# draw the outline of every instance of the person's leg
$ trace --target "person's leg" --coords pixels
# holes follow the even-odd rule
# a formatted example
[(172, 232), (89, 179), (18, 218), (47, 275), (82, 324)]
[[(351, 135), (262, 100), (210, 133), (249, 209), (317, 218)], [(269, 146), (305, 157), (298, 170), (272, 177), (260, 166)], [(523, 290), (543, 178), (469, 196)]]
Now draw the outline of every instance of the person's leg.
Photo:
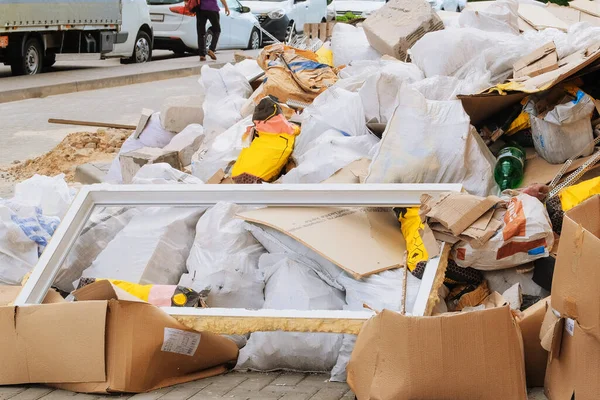
[(206, 14), (208, 12), (201, 10), (196, 10), (196, 21), (198, 44), (198, 53), (200, 57), (206, 57), (206, 41), (205, 37), (206, 33), (206, 25), (208, 18)]
[(213, 33), (212, 39), (210, 44), (209, 49), (208, 55), (214, 60), (216, 60), (216, 57), (214, 53), (216, 49), (221, 32), (220, 21), (220, 15), (218, 11), (210, 11), (210, 14), (208, 15), (208, 19), (211, 25), (211, 29)]

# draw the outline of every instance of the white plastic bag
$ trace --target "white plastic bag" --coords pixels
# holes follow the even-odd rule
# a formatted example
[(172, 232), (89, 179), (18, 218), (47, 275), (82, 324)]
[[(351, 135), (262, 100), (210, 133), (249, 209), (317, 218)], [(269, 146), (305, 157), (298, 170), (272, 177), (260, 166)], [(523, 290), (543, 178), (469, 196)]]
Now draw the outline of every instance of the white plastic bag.
[[(347, 305), (343, 309), (357, 311), (364, 310), (364, 304), (376, 310), (387, 309), (397, 311), (402, 310), (404, 281), (404, 269), (400, 268), (381, 272), (359, 280), (354, 279), (345, 273), (338, 278), (339, 283), (345, 288)], [(331, 381), (346, 382), (346, 367), (351, 355), (356, 339), (356, 335), (344, 335), (343, 343), (335, 366), (331, 372)], [(406, 307), (407, 312), (411, 312), (415, 303), (421, 281), (410, 273), (407, 274)]]
[(149, 164), (145, 165), (137, 172), (132, 181), (133, 184), (203, 184), (202, 180), (198, 178), (178, 170), (166, 163), (158, 163), (156, 164)]
[[(58, 223), (58, 218), (50, 218), (51, 224), (46, 224), (39, 208), (27, 207), (21, 208), (20, 212), (16, 212), (6, 205), (0, 204), (0, 284), (11, 285), (20, 285), (23, 278), (36, 264), (45, 244), (54, 231)], [(40, 225), (40, 217), (42, 222)]]
[(203, 88), (205, 95), (205, 100), (203, 105), (204, 115), (204, 127), (207, 142), (209, 143), (218, 135), (224, 132), (236, 123), (242, 119), (241, 111), (247, 98), (252, 94), (252, 89), (245, 76), (230, 64), (227, 64), (219, 69), (211, 68), (207, 65), (202, 67), (199, 81)]
[(245, 221), (236, 218), (236, 214), (243, 211), (243, 207), (228, 203), (218, 203), (207, 211), (199, 220), (196, 227), (196, 235), (187, 262), (188, 273), (182, 277), (179, 284), (199, 291), (210, 289), (207, 303), (211, 307), (245, 308), (258, 309), (262, 308), (264, 301), (263, 287), (264, 283), (263, 277), (258, 268), (258, 259), (266, 251), (245, 228)]
[(97, 257), (115, 237), (129, 222), (133, 217), (140, 213), (139, 209), (131, 207), (103, 207), (93, 212), (69, 253), (58, 274), (52, 285), (63, 291), (70, 292), (75, 289), (73, 282), (80, 278), (84, 270), (91, 266), (94, 261)]
[(383, 64), (379, 72), (370, 76), (359, 91), (365, 111), (365, 119), (369, 122), (388, 123), (397, 103), (398, 92), (403, 82), (410, 83), (418, 82), (424, 78), (423, 74), (419, 68), (414, 64), (397, 61)]
[(248, 116), (237, 123), (223, 133), (217, 136), (210, 144), (205, 141), (201, 147), (193, 156), (191, 167), (193, 176), (197, 177), (206, 182), (216, 173), (221, 169), (225, 172), (228, 172), (228, 167), (232, 165), (237, 159), (242, 149), (249, 146), (251, 142), (251, 136), (245, 135), (247, 128), (253, 125), (252, 116)]
[(332, 34), (331, 45), (334, 58), (334, 64), (336, 67), (349, 64), (354, 61), (361, 60), (377, 60), (382, 56), (378, 51), (371, 47), (365, 34), (362, 28), (355, 27), (351, 25), (342, 23), (337, 23), (334, 27)]
[(359, 136), (344, 136), (341, 132), (334, 130), (328, 130), (315, 140), (312, 147), (308, 149), (305, 153), (295, 159), (297, 166), (285, 175), (280, 178), (279, 182), (286, 184), (297, 183), (320, 183), (330, 177), (342, 168), (361, 158), (368, 158), (373, 147), (379, 142), (378, 138), (371, 134)]
[(74, 194), (67, 184), (64, 178), (65, 174), (60, 174), (52, 177), (37, 175), (15, 185), (15, 193), (11, 203), (40, 208), (44, 216), (55, 216), (62, 218), (69, 207), (74, 197)]
[(545, 207), (538, 199), (526, 194), (520, 194), (508, 200), (508, 207), (503, 219), (503, 226), (492, 238), (479, 248), (474, 248), (466, 242), (460, 241), (452, 249), (453, 260), (461, 267), (472, 267), (479, 270), (497, 270), (515, 267), (540, 258), (548, 257), (554, 242), (554, 236), (551, 223)]
[(309, 148), (313, 146), (315, 140), (322, 134), (328, 130), (333, 129), (338, 131), (347, 136), (358, 136), (367, 134), (366, 123), (364, 115), (365, 113), (360, 95), (341, 88), (333, 87), (327, 90), (318, 96), (310, 106), (303, 111), (304, 116), (301, 133), (296, 139), (294, 151), (294, 156), (297, 157), (305, 153)]
[(122, 280), (135, 283), (150, 284), (175, 285), (179, 283), (180, 278), (186, 271), (186, 260), (189, 255), (190, 249), (194, 240), (194, 228), (200, 216), (204, 212), (204, 208), (190, 207), (153, 207), (144, 209), (130, 220), (127, 224), (102, 251), (89, 268), (84, 271), (82, 277), (90, 277)]
[(302, 263), (314, 270), (321, 279), (331, 286), (338, 289), (343, 290), (343, 286), (337, 281), (338, 277), (343, 273), (342, 269), (311, 249), (287, 235), (275, 229), (259, 224), (246, 223), (245, 227), (263, 246), (269, 253), (273, 254), (280, 253), (288, 255), (291, 258), (297, 258), (302, 260)]
[(481, 196), (497, 193), (497, 186), (493, 178), (495, 159), (476, 132), (471, 129), (468, 116), (465, 112), (459, 100), (445, 101), (434, 101), (426, 100), (422, 93), (403, 84), (399, 94), (399, 103), (385, 131), (377, 153), (374, 158), (366, 179), (366, 183), (461, 183), (469, 193)]
[[(265, 332), (256, 332), (251, 334), (247, 344), (240, 352), (236, 368), (268, 371), (281, 369), (305, 372), (319, 372), (330, 371), (336, 361), (342, 341), (342, 335), (325, 333)], [(344, 305), (344, 297), (342, 292), (324, 283), (313, 270), (297, 259), (292, 259), (280, 254), (264, 254), (260, 260), (260, 266), (266, 275), (264, 309), (316, 310), (340, 310)]]
[(132, 134), (122, 145), (117, 156), (113, 161), (105, 178), (105, 182), (109, 183), (118, 184), (123, 183), (121, 172), (121, 166), (119, 161), (120, 155), (146, 147), (163, 148), (171, 141), (176, 134), (166, 130), (162, 126), (160, 120), (160, 113), (153, 113), (145, 127), (140, 134), (139, 138), (135, 139)]
[(519, 20), (518, 11), (519, 3), (515, 0), (496, 0), (489, 5), (486, 9), (481, 11), (469, 10), (465, 10), (460, 14), (459, 21), (459, 26), (475, 28), (486, 31), (511, 33), (517, 35), (519, 34), (518, 18)]
[(583, 151), (582, 156), (590, 156), (594, 151), (593, 141), (594, 137), (591, 119), (595, 106), (591, 97), (580, 90), (576, 100), (557, 105), (542, 118), (538, 118), (535, 105), (536, 100), (532, 98), (524, 109), (529, 113), (533, 140), (536, 151), (543, 159), (552, 164), (560, 164)]

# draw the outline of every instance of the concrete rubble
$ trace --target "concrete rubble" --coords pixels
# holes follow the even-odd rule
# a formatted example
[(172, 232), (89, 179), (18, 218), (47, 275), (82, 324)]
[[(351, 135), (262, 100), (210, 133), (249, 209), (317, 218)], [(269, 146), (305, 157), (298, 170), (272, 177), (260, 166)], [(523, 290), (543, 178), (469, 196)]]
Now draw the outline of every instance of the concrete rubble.
[[(143, 206), (98, 204), (84, 221), (72, 216), (86, 205), (62, 179), (36, 176), (21, 183), (13, 199), (0, 199), (0, 288), (24, 284), (23, 293), (30, 293), (44, 267), (54, 262), (41, 253), (62, 249), (50, 241), (60, 225), (81, 228), (50, 286), (61, 294), (54, 303), (29, 307), (94, 307), (101, 334), (93, 340), (112, 350), (118, 341), (140, 360), (162, 359), (166, 368), (155, 367), (162, 381), (146, 383), (124, 363), (117, 367), (130, 381), (118, 381), (112, 374), (95, 386), (61, 363), (59, 375), (0, 376), (0, 384), (46, 382), (82, 392), (139, 392), (236, 370), (316, 372), (329, 374), (332, 382), (347, 382), (358, 399), (527, 399), (528, 388), (543, 386), (548, 400), (595, 399), (600, 389), (591, 372), (600, 361), (598, 280), (593, 268), (600, 229), (600, 149), (600, 85), (600, 28), (586, 23), (561, 21), (568, 28), (546, 27), (529, 7), (547, 11), (554, 6), (511, 0), (461, 4), (451, 1), (391, 0), (354, 28), (339, 22), (325, 43), (302, 36), (292, 43), (268, 45), (256, 60), (240, 56), (240, 63), (215, 70), (203, 67), (197, 96), (167, 97), (160, 112), (144, 110), (137, 129), (120, 147), (111, 165), (79, 166), (74, 176), (86, 184), (103, 180), (114, 193), (128, 189), (177, 187), (178, 197), (209, 186), (234, 193), (251, 188), (261, 191), (298, 188), (312, 183), (333, 192), (339, 184), (374, 193), (395, 184), (425, 184), (419, 201), (400, 207), (281, 207), (243, 206), (229, 200), (195, 206), (192, 194), (176, 206), (143, 198)], [(138, 328), (118, 318), (125, 309), (147, 324), (149, 338), (141, 353), (129, 335)], [(33, 318), (8, 301), (0, 310), (10, 317), (8, 349), (25, 334), (11, 318)], [(164, 362), (164, 351), (195, 357), (196, 365), (179, 370), (182, 361)], [(600, 19), (577, 0), (577, 12)], [(195, 308), (186, 307), (188, 296), (202, 295)], [(153, 297), (165, 284), (170, 296)], [(80, 341), (74, 340), (70, 351), (79, 351)], [(101, 325), (102, 315), (110, 315), (108, 326)], [(586, 366), (583, 380), (574, 370)], [(547, 124), (541, 134), (538, 119)], [(215, 343), (214, 352), (202, 341)], [(71, 294), (85, 283), (85, 291)]]

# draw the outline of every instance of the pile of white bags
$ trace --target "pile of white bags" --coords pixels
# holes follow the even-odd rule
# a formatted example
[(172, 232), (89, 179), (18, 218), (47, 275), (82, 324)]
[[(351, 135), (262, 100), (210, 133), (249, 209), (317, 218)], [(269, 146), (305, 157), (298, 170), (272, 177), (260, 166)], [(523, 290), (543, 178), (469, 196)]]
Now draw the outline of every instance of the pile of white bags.
[(366, 179), (366, 183), (461, 183), (469, 193), (481, 196), (497, 193), (497, 186), (493, 178), (495, 159), (476, 131), (470, 127), (470, 120), (459, 100), (443, 101), (429, 101), (421, 93), (407, 85), (402, 85), (399, 94), (399, 103), (387, 127)]
[(210, 307), (248, 308), (255, 309), (262, 308), (264, 301), (264, 279), (262, 273), (258, 268), (258, 259), (266, 251), (245, 228), (245, 222), (235, 217), (237, 213), (244, 211), (243, 207), (228, 203), (218, 203), (207, 211), (197, 223), (195, 239), (187, 261), (187, 267), (188, 273), (182, 276), (179, 284), (200, 291), (210, 288), (210, 292), (207, 302)]
[(202, 87), (202, 91), (205, 96), (203, 107), (204, 113), (204, 128), (207, 142), (211, 142), (216, 136), (224, 132), (242, 119), (241, 110), (246, 100), (252, 93), (252, 89), (246, 77), (231, 64), (227, 64), (219, 69), (211, 68), (207, 65), (202, 67), (199, 81)]
[(118, 232), (94, 261), (83, 273), (82, 277), (106, 278), (122, 280), (135, 283), (150, 284), (177, 285), (180, 278), (186, 271), (186, 263), (194, 238), (194, 228), (205, 209), (194, 207), (150, 207), (142, 210), (132, 218), (122, 230)]
[[(330, 371), (336, 361), (342, 341), (342, 334), (279, 332), (253, 332), (246, 345), (240, 352), (236, 368), (266, 371), (280, 369), (298, 371), (323, 372)], [(264, 254), (260, 260), (260, 268), (265, 274), (265, 309), (312, 310), (340, 310), (344, 305), (343, 292), (328, 285), (309, 267), (303, 264), (301, 260), (282, 254)]]
[(377, 60), (382, 56), (378, 51), (371, 47), (362, 28), (352, 26), (348, 24), (339, 23), (334, 26), (331, 42), (332, 51), (334, 56), (334, 65), (337, 67), (343, 65), (347, 65), (351, 63), (355, 60)]

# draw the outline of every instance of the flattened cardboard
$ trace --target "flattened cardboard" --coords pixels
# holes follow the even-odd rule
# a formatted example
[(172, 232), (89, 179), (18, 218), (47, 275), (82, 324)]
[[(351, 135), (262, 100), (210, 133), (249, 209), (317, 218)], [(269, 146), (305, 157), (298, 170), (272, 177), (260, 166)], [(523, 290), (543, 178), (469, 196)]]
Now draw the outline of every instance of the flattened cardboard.
[(518, 60), (513, 67), (513, 78), (516, 79), (528, 76), (529, 77), (534, 77), (553, 70), (558, 69), (558, 57), (556, 48), (553, 42), (550, 42), (526, 56)]
[(555, 16), (543, 7), (538, 6), (536, 5), (520, 3), (518, 10), (519, 17), (526, 21), (529, 24), (539, 31), (548, 28), (555, 28), (566, 32), (568, 28), (568, 24)]
[[(537, 154), (534, 149), (528, 149), (523, 181), (520, 187), (525, 188), (535, 183), (546, 184), (550, 183), (563, 166), (563, 164), (550, 164)], [(569, 166), (565, 175), (573, 171), (578, 168), (591, 158), (594, 154), (590, 155), (590, 156), (577, 159)]]
[(569, 2), (569, 7), (579, 10), (588, 14), (596, 17), (600, 17), (600, 5), (594, 1), (584, 0), (574, 0)]
[(485, 214), (487, 223), (478, 224), (477, 229), (485, 229), (491, 219), (493, 213), (488, 215), (488, 211), (493, 207), (502, 202), (501, 199), (495, 196), (489, 196), (485, 198), (464, 193), (446, 193), (433, 197), (425, 194), (421, 198), (422, 205), (421, 210), (429, 218), (439, 223), (450, 231), (453, 235), (457, 236), (461, 234), (480, 219)]
[(105, 331), (107, 302), (96, 302), (51, 304), (20, 307), (10, 306), (0, 307), (0, 353), (2, 357), (0, 364), (0, 385), (11, 384), (98, 381), (105, 380)]
[(456, 97), (461, 100), (464, 110), (469, 116), (473, 125), (478, 125), (500, 111), (517, 103), (527, 96), (527, 93), (517, 92), (502, 95), (497, 93), (486, 93), (470, 95), (460, 95)]
[(346, 167), (342, 168), (329, 178), (321, 183), (363, 183), (366, 178), (371, 161), (366, 158), (362, 158), (347, 165)]
[(519, 322), (519, 326), (522, 333), (524, 349), (525, 361), (526, 379), (528, 387), (543, 387), (548, 359), (548, 353), (541, 345), (540, 334), (543, 321), (550, 303), (550, 297), (541, 300), (523, 312)]
[(509, 305), (485, 310), (462, 313), (445, 314), (429, 317), (412, 317), (385, 310), (366, 322), (358, 336), (348, 367), (348, 383), (359, 400), (426, 399), (447, 400), (467, 399), (494, 400), (502, 399), (527, 400), (522, 342), (519, 328), (513, 317)]
[(247, 221), (272, 227), (292, 237), (315, 251), (357, 278), (367, 276), (378, 272), (403, 266), (406, 261), (406, 244), (395, 216), (391, 209), (383, 208), (362, 208), (358, 207), (344, 208), (298, 207), (268, 207), (242, 213), (237, 216)]

